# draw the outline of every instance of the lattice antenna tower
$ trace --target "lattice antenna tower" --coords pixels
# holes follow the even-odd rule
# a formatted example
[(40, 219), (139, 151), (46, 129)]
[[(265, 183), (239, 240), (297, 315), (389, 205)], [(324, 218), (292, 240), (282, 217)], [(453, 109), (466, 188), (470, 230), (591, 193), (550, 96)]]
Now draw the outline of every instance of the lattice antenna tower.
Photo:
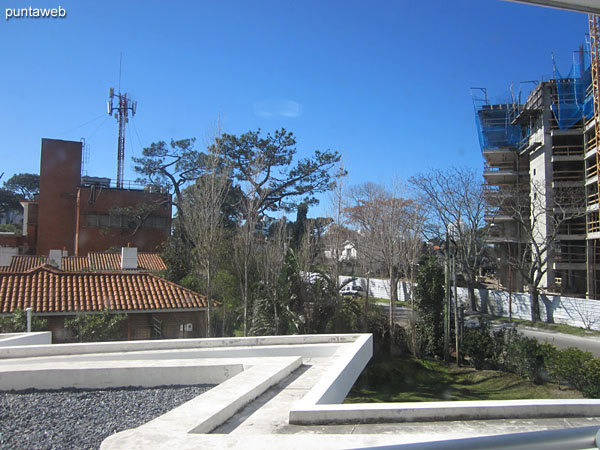
[[(129, 98), (127, 93), (122, 94), (121, 92), (115, 93), (113, 88), (109, 88), (108, 115), (114, 115), (118, 123), (118, 143), (116, 188), (123, 189), (124, 156), (125, 148), (125, 128), (128, 121), (128, 115), (130, 110), (133, 117), (135, 115), (137, 107), (137, 101), (133, 101)], [(115, 104), (112, 100), (116, 100)]]
[(89, 162), (90, 157), (89, 156), (89, 147), (84, 137), (83, 136), (80, 140), (82, 144), (82, 161), (81, 170), (83, 176), (83, 174), (87, 175), (87, 170), (85, 169), (87, 165)]

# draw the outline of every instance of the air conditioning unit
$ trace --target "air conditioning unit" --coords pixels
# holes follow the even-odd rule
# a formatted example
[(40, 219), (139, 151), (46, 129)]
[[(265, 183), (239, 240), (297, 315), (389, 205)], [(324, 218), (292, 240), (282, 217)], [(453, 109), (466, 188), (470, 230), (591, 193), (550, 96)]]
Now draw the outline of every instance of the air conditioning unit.
[(111, 179), (110, 178), (102, 177), (82, 176), (81, 178), (81, 182), (82, 186), (92, 186), (105, 188), (109, 188)]
[(193, 324), (191, 323), (186, 323), (185, 326), (185, 331), (193, 331)]

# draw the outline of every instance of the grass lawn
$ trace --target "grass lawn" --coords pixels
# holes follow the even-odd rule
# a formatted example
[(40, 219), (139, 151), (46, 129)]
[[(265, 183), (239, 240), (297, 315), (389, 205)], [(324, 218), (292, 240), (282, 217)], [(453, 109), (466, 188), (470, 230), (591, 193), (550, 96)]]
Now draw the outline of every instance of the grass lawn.
[[(389, 299), (374, 297), (369, 297), (369, 302), (370, 304), (383, 303), (387, 305), (389, 305), (390, 300)], [(395, 304), (399, 307), (408, 307), (410, 308), (411, 306), (409, 302), (400, 301), (396, 301)]]
[(497, 371), (477, 371), (471, 368), (447, 366), (443, 362), (424, 360), (415, 360), (407, 358), (397, 358), (384, 361), (372, 361), (363, 372), (343, 403), (413, 402), (429, 401), (474, 400), (493, 400), (561, 398), (583, 398), (581, 394), (574, 390), (559, 390), (556, 384), (536, 385), (515, 375)]

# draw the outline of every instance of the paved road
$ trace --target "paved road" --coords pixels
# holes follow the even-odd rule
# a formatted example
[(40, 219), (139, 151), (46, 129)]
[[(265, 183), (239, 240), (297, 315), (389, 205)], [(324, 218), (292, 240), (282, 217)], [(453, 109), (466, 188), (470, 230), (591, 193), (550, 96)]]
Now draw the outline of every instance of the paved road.
[(600, 338), (596, 337), (582, 337), (576, 336), (544, 330), (541, 330), (528, 327), (518, 326), (517, 330), (526, 336), (534, 338), (541, 342), (547, 342), (554, 345), (560, 349), (571, 347), (576, 347), (591, 352), (595, 357), (600, 357)]
[[(585, 337), (575, 336), (567, 334), (521, 326), (496, 322), (492, 328), (505, 327), (516, 327), (518, 331), (528, 337), (532, 337), (541, 342), (547, 342), (554, 345), (560, 349), (571, 347), (576, 347), (586, 351), (590, 351), (595, 357), (600, 357), (600, 337)], [(395, 322), (401, 325), (408, 325), (413, 313), (412, 309), (403, 307), (396, 307), (394, 313), (394, 318)], [(387, 316), (389, 313), (389, 303), (378, 303), (385, 311)]]
[[(552, 344), (561, 349), (572, 347), (576, 347), (586, 351), (590, 351), (595, 357), (600, 357), (600, 337), (583, 337), (546, 330), (539, 329), (525, 326), (500, 322), (492, 322), (492, 329), (507, 328), (515, 328), (521, 333), (528, 337), (534, 338), (541, 342), (546, 342)], [(471, 317), (466, 320), (476, 323), (476, 318)]]
[[(400, 325), (410, 325), (410, 319), (413, 315), (413, 311), (411, 308), (401, 307), (396, 306), (394, 312), (394, 322)], [(376, 303), (384, 309), (386, 316), (389, 316), (389, 303)]]

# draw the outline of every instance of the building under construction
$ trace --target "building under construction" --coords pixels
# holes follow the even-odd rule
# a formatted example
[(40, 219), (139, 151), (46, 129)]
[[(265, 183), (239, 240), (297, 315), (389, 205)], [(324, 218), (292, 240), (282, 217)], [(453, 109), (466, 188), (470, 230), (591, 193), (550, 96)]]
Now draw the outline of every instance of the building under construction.
[(486, 222), (490, 226), (488, 240), (497, 248), (499, 281), (506, 287), (521, 290), (525, 281), (518, 269), (526, 259), (530, 265), (537, 253), (541, 267), (539, 288), (545, 291), (595, 298), (600, 294), (600, 239), (597, 122), (594, 115), (593, 54), (588, 43), (577, 52), (570, 72), (564, 77), (555, 69), (554, 79), (538, 83), (523, 102), (517, 97), (504, 102), (490, 102), (484, 89), (473, 92), (480, 142), (484, 159), (484, 184), (487, 206)]

